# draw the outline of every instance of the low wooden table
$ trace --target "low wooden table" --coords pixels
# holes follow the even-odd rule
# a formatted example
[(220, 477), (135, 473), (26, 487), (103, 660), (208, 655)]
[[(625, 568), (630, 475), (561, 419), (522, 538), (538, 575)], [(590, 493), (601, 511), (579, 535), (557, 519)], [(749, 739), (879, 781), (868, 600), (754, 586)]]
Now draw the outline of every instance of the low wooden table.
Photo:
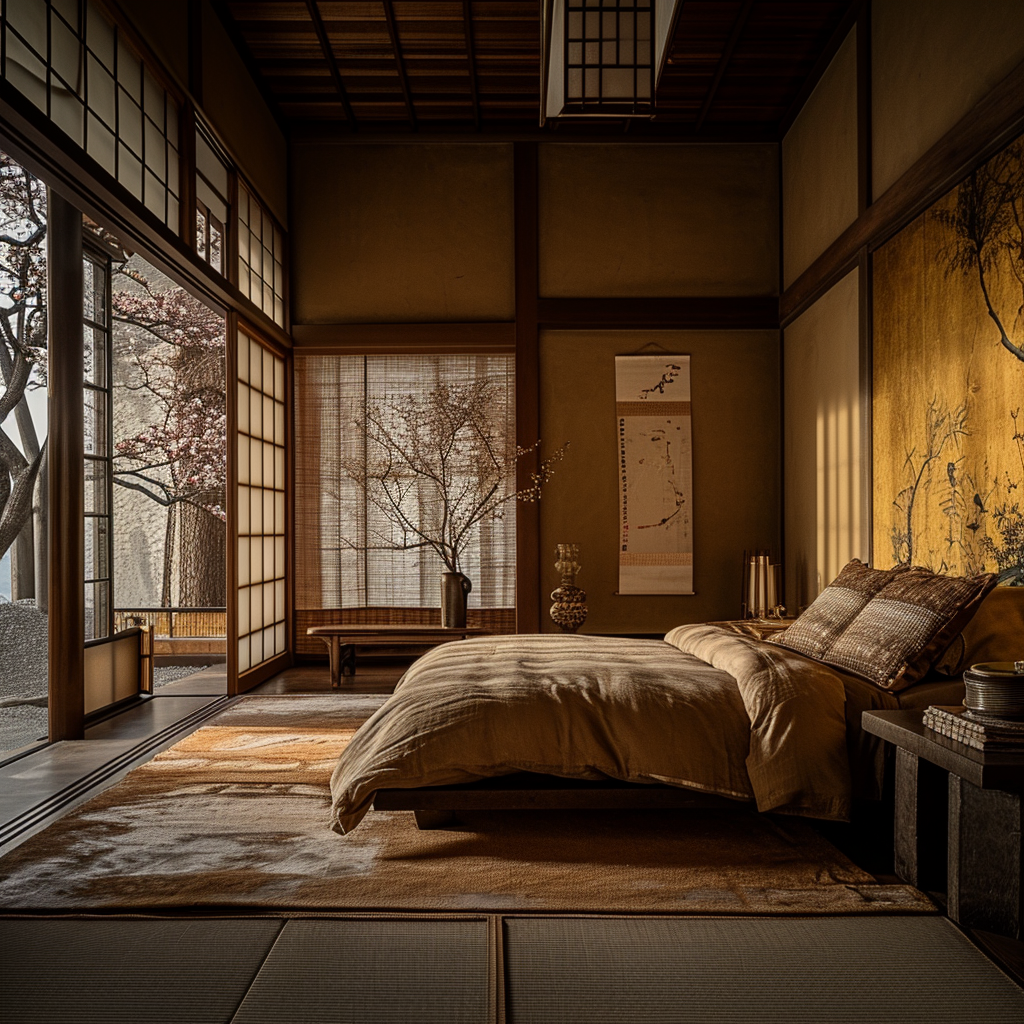
[(862, 717), (863, 730), (896, 745), (895, 870), (902, 880), (919, 888), (941, 889), (944, 880), (950, 918), (962, 925), (1020, 938), (1024, 924), (1024, 846), (1021, 835), (1024, 788), (1024, 752), (982, 752), (942, 736), (923, 726), (921, 711), (865, 711)]
[(355, 645), (402, 646), (434, 646), (450, 641), (475, 636), (489, 635), (493, 631), (482, 627), (446, 627), (426, 625), (321, 625), (307, 628), (307, 635), (319, 638), (327, 645), (329, 657), (332, 687), (337, 688), (341, 686), (342, 676), (355, 675)]

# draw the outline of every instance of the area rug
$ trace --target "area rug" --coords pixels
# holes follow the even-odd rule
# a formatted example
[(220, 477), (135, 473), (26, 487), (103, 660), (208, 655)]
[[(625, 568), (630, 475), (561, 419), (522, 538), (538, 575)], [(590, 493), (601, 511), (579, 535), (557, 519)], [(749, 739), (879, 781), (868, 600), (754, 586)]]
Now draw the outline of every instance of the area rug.
[(763, 914), (935, 912), (927, 898), (908, 886), (877, 884), (800, 819), (719, 811), (517, 812), (472, 815), (458, 831), (418, 831), (411, 812), (373, 812), (347, 837), (329, 829), (329, 779), (335, 760), (357, 727), (382, 703), (384, 695), (251, 696), (241, 699), (202, 728), (0, 859), (0, 907), (9, 910), (135, 910), (149, 908), (269, 908), (297, 910), (380, 910), (574, 913)]

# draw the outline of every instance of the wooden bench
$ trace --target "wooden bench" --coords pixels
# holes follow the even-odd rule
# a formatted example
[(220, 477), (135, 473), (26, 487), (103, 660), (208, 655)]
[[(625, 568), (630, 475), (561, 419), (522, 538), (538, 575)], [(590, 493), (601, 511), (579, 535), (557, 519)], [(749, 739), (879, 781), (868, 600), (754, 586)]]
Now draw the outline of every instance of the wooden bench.
[(450, 641), (476, 636), (488, 635), (493, 631), (482, 627), (445, 627), (429, 625), (321, 625), (307, 628), (307, 635), (320, 638), (328, 647), (332, 688), (341, 687), (342, 677), (355, 674), (355, 646), (434, 646)]

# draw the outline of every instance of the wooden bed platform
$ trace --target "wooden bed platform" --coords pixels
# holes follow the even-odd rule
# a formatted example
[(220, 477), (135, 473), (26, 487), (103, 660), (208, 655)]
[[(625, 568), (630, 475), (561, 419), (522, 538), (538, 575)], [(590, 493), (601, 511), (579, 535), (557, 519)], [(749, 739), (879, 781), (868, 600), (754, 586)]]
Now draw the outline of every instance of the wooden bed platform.
[(377, 810), (413, 810), (419, 829), (440, 829), (459, 824), (459, 812), (534, 810), (597, 810), (720, 809), (754, 811), (754, 801), (741, 801), (660, 784), (644, 785), (613, 780), (601, 781), (582, 781), (531, 773), (517, 773), (467, 784), (409, 789), (382, 789), (377, 792), (373, 806)]

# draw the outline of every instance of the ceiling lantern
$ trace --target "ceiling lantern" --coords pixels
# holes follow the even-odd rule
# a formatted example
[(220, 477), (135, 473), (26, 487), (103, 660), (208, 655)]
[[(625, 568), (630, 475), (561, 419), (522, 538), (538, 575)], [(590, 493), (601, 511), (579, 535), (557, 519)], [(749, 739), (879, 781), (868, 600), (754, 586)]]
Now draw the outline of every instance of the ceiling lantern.
[(540, 120), (570, 117), (631, 117), (650, 118), (654, 114), (656, 80), (664, 62), (666, 45), (679, 0), (546, 0), (544, 7), (545, 58), (542, 64), (542, 107)]

